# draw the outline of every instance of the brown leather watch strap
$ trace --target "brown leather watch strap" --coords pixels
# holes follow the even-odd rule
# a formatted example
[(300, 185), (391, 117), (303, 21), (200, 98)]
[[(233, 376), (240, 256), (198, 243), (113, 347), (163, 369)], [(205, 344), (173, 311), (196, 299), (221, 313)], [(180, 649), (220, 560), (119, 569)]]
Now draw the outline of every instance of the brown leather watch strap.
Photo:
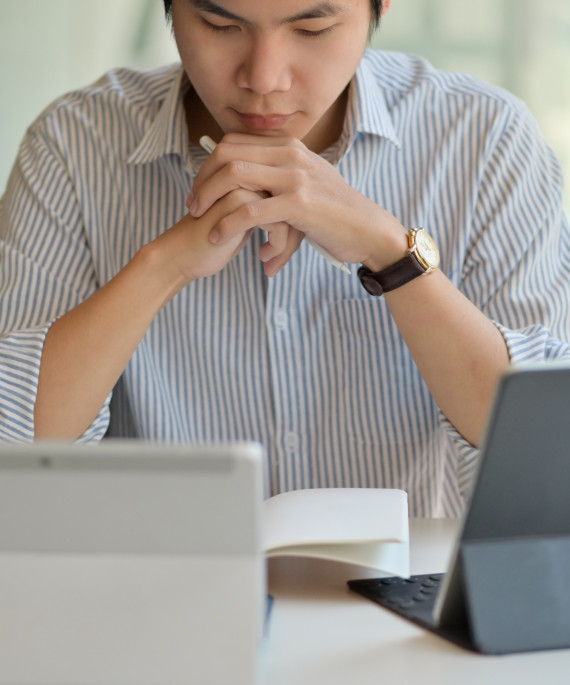
[(362, 266), (359, 268), (357, 274), (363, 286), (371, 295), (380, 296), (384, 293), (398, 288), (426, 272), (426, 270), (418, 261), (412, 252), (392, 265), (378, 272), (372, 272), (369, 268)]

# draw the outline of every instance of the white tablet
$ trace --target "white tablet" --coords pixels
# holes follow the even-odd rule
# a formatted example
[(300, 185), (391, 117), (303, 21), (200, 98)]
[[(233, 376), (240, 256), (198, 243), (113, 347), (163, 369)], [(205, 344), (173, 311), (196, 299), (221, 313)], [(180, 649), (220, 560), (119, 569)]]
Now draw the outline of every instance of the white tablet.
[(197, 446), (166, 446), (133, 441), (103, 441), (96, 445), (37, 443), (30, 445), (0, 445), (0, 683), (45, 685), (151, 685), (201, 683), (254, 683), (256, 648), (260, 636), (266, 595), (260, 528), (263, 449), (255, 443)]

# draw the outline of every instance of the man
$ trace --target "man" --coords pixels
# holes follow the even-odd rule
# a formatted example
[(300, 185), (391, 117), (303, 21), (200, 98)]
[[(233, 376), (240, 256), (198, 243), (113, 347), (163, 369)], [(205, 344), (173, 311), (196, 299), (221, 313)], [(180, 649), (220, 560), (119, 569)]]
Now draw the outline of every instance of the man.
[[(29, 130), (2, 204), (0, 231), (3, 254), (0, 327), (0, 431), (4, 439), (59, 438), (97, 440), (107, 434), (177, 442), (225, 439), (258, 439), (268, 448), (267, 492), (317, 486), (399, 486), (409, 492), (411, 512), (420, 515), (456, 515), (474, 461), (497, 378), (511, 361), (570, 358), (569, 231), (561, 207), (561, 183), (558, 165), (521, 104), (506, 94), (459, 75), (441, 74), (416, 57), (365, 51), (370, 29), (391, 4), (367, 0), (164, 0), (184, 66), (143, 74), (117, 70), (91, 88), (61, 99)], [(305, 241), (308, 237), (339, 261), (354, 265), (350, 277), (336, 269)], [(203, 134), (219, 144), (209, 159), (199, 146)]]

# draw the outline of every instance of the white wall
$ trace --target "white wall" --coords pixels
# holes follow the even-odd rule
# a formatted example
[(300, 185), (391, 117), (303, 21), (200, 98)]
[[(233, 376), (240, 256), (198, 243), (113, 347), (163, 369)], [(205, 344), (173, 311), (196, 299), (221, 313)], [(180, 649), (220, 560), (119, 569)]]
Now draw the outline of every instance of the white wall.
[(554, 149), (563, 164), (566, 180), (566, 208), (570, 211), (570, 0), (444, 0), (393, 0), (392, 5), (373, 41), (375, 47), (412, 52), (425, 56), (437, 67), (453, 71), (463, 71), (508, 89), (524, 100), (537, 120), (545, 137)]
[(166, 23), (161, 0), (0, 0), (0, 91), (2, 95), (0, 109), (0, 195), (4, 190), (8, 175), (27, 125), (57, 96), (69, 90), (92, 82), (109, 68), (123, 65), (149, 67), (173, 61), (178, 57)]

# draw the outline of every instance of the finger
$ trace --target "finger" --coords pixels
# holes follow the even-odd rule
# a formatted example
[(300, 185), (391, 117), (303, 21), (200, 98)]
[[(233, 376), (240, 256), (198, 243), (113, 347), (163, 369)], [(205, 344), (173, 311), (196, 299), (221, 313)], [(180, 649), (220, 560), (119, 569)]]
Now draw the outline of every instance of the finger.
[(263, 148), (280, 147), (280, 148), (287, 147), (302, 149), (307, 149), (305, 144), (299, 138), (292, 136), (271, 136), (234, 132), (227, 132), (219, 142), (218, 145), (225, 144), (229, 144), (237, 146), (255, 146)]
[(280, 223), (272, 224), (268, 226), (262, 225), (259, 227), (267, 231), (268, 239), (266, 243), (261, 247), (260, 252), (261, 260), (265, 262), (282, 253), (287, 248), (288, 234), (290, 229), (289, 225), (281, 221)]
[(194, 198), (190, 207), (190, 212), (196, 219), (206, 212), (216, 202), (229, 193), (239, 188), (258, 193), (265, 197), (280, 195), (302, 187), (307, 183), (305, 172), (301, 169), (294, 169), (255, 163), (243, 160), (233, 160), (221, 168), (197, 189), (193, 188)]
[(290, 259), (292, 255), (296, 252), (304, 238), (304, 234), (290, 227), (288, 234), (286, 248), (282, 253), (265, 262), (264, 267), (265, 274), (269, 277), (275, 276), (286, 264)]
[[(230, 134), (238, 138), (232, 138), (228, 135), (218, 145), (214, 151), (202, 166), (194, 181), (192, 189), (193, 194), (197, 196), (203, 185), (216, 174), (227, 165), (236, 162), (259, 164), (264, 166), (289, 168), (310, 163), (311, 153), (298, 139), (280, 138), (272, 138), (260, 136), (252, 136), (244, 134)], [(244, 141), (243, 143), (229, 142), (236, 139)], [(239, 163), (235, 170), (239, 171)], [(245, 141), (255, 141), (254, 143)]]
[(202, 184), (229, 162), (243, 156), (243, 146), (225, 141), (219, 143), (203, 164), (194, 180), (192, 191), (195, 195)]
[[(284, 221), (288, 203), (281, 198), (275, 198), (271, 198), (240, 202), (239, 206), (233, 206), (228, 211), (213, 227), (209, 237), (211, 242), (217, 244), (223, 244), (237, 235), (257, 226), (270, 226)], [(246, 193), (250, 191), (240, 191), (234, 192)]]
[(234, 251), (232, 257), (232, 259), (239, 254), (251, 236), (253, 229), (249, 229), (251, 230), (245, 232), (241, 240)]

